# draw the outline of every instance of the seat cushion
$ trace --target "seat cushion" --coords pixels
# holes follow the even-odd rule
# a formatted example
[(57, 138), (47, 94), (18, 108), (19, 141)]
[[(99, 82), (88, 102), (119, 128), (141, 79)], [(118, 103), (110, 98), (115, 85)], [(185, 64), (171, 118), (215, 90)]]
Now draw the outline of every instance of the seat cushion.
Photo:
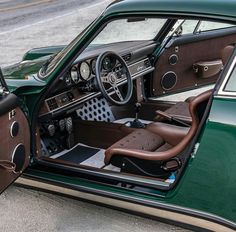
[(154, 151), (156, 150), (165, 143), (163, 139), (158, 135), (150, 131), (143, 129), (137, 129), (131, 133), (120, 140), (114, 144), (109, 148), (108, 148), (106, 152), (110, 149), (115, 148), (135, 149), (149, 151)]

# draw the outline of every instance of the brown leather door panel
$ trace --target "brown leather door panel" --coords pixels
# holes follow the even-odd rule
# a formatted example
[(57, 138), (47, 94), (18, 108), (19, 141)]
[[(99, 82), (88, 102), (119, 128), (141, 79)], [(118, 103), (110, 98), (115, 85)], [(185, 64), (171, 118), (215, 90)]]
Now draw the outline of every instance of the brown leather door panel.
[[(19, 177), (23, 170), (27, 167), (29, 163), (30, 147), (30, 132), (28, 122), (24, 114), (19, 107), (15, 106), (12, 102), (12, 98), (6, 99), (7, 97), (0, 97), (0, 106), (1, 110), (0, 119), (0, 193), (6, 188), (18, 177)], [(12, 105), (8, 104), (9, 112), (4, 111), (3, 106), (6, 106), (8, 101), (13, 104), (14, 107), (9, 107)], [(5, 102), (2, 105), (1, 102)]]
[[(153, 96), (159, 96), (167, 94), (195, 88), (199, 86), (215, 83), (221, 72), (220, 68), (222, 60), (221, 54), (223, 49), (228, 45), (234, 43), (236, 40), (236, 33), (231, 32), (224, 35), (220, 34), (217, 38), (217, 34), (213, 37), (201, 37), (203, 35), (192, 35), (194, 39), (184, 39), (185, 35), (173, 39), (172, 43), (169, 42), (165, 49), (162, 52), (155, 65), (155, 70), (153, 74), (152, 88), (151, 92)], [(194, 65), (199, 64), (203, 65), (208, 63), (208, 68), (203, 66), (203, 70), (199, 70), (196, 72)], [(199, 36), (201, 39), (195, 39)], [(179, 40), (177, 44), (175, 40)]]

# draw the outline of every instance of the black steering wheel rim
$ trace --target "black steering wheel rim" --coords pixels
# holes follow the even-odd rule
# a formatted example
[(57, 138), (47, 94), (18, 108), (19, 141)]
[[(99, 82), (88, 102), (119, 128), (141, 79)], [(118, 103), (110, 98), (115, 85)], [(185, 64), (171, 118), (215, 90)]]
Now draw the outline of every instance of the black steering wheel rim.
[[(101, 92), (106, 99), (111, 103), (117, 105), (124, 105), (129, 102), (132, 96), (133, 92), (133, 83), (132, 78), (127, 65), (123, 58), (116, 53), (111, 51), (107, 51), (99, 55), (96, 64), (96, 76), (98, 87)], [(101, 73), (102, 68), (104, 59), (110, 56), (114, 57), (118, 62), (119, 62), (122, 67), (122, 69), (125, 74), (125, 79), (128, 81), (124, 82), (127, 84), (127, 94), (123, 98), (122, 94), (118, 88), (120, 85), (124, 85), (122, 81), (117, 83), (117, 82), (120, 77), (118, 77), (116, 73), (112, 71), (108, 73), (106, 77), (103, 77)], [(111, 90), (112, 88), (114, 93), (112, 93), (112, 94), (107, 91), (104, 85), (104, 83), (105, 79), (107, 84), (108, 82), (111, 86)], [(114, 99), (114, 97), (112, 97), (115, 93), (117, 97), (118, 96), (119, 100)]]

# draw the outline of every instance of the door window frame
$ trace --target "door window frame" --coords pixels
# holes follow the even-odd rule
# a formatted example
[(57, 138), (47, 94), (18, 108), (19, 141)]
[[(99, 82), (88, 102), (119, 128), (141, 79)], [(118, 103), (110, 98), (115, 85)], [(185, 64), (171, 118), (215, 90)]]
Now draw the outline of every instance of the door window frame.
[(232, 91), (226, 90), (226, 87), (231, 77), (231, 75), (233, 71), (236, 66), (236, 49), (234, 49), (233, 56), (234, 56), (233, 61), (231, 58), (231, 63), (228, 69), (224, 79), (223, 82), (222, 82), (218, 92), (218, 95), (223, 96), (236, 96), (236, 88), (236, 86), (234, 91)]

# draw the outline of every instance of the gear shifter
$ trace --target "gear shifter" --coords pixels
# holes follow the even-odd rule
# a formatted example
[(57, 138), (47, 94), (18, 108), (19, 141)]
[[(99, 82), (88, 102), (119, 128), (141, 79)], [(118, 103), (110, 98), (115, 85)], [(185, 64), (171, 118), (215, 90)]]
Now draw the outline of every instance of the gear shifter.
[(139, 119), (139, 114), (141, 106), (141, 104), (137, 102), (136, 104), (135, 102), (135, 119), (131, 122), (130, 123), (130, 127), (133, 128), (144, 128), (145, 126)]

